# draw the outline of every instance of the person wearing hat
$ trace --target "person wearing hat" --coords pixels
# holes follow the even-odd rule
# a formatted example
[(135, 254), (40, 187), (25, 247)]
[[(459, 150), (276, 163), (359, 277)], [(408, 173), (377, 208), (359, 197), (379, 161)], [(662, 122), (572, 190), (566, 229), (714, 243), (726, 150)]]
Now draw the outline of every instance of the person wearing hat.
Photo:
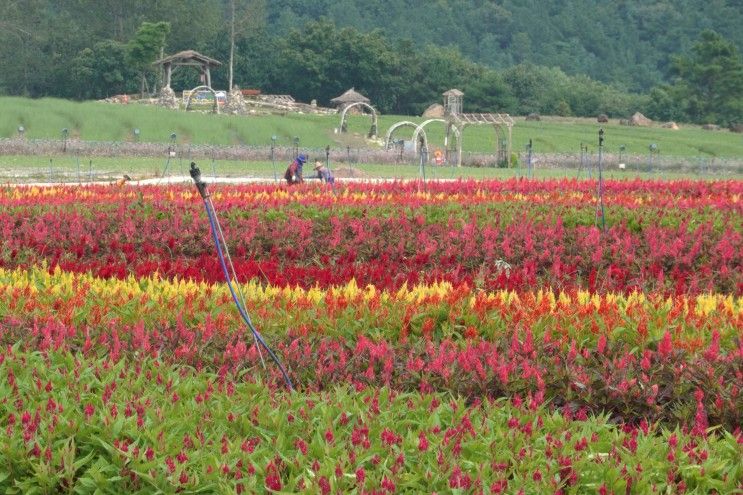
[(314, 169), (317, 173), (317, 178), (326, 183), (333, 184), (334, 182), (334, 177), (329, 169), (325, 166), (324, 166), (320, 160), (315, 161)]
[(301, 183), (303, 182), (302, 170), (305, 162), (306, 164), (307, 158), (304, 154), (300, 154), (288, 167), (285, 173), (284, 177), (289, 185)]

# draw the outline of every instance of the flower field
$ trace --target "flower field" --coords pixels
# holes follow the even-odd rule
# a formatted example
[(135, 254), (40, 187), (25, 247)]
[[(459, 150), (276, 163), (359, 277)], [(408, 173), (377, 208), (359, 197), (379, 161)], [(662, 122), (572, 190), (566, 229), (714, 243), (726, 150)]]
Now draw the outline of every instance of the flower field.
[(217, 187), (212, 194), (252, 319), (285, 365), (297, 391), (286, 391), (279, 370), (263, 360), (235, 309), (214, 250), (203, 205), (194, 188), (185, 187), (8, 188), (0, 190), (0, 428), (0, 491), (11, 493), (195, 493), (305, 492), (310, 493), (743, 493), (743, 182), (699, 182), (619, 181), (606, 183), (607, 231), (596, 227), (595, 182), (570, 180), (512, 181), (486, 182), (350, 184), (333, 191), (307, 185), (290, 190), (262, 185)]

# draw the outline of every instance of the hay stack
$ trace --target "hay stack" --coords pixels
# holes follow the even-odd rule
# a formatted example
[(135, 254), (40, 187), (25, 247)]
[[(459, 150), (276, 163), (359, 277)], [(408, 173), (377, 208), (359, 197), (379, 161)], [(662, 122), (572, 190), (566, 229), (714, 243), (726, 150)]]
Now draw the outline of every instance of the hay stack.
[(445, 115), (445, 109), (443, 105), (436, 103), (431, 105), (423, 112), (422, 117), (425, 118), (443, 118)]
[(651, 126), (654, 122), (652, 120), (646, 117), (640, 112), (636, 112), (630, 119), (630, 125), (634, 126), (647, 127)]

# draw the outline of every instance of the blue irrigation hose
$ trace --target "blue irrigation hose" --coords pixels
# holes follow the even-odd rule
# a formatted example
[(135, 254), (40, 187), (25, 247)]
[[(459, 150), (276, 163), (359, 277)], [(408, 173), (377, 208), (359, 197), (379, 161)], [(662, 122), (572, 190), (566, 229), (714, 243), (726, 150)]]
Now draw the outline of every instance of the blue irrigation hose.
[(210, 207), (206, 198), (204, 199), (205, 206), (210, 225), (211, 232), (226, 281), (234, 302), (243, 320), (247, 325), (260, 345), (266, 350), (272, 359), (279, 368), (283, 376), (285, 382), (290, 391), (295, 389), (285, 369), (278, 358), (262, 337), (259, 331), (254, 327), (250, 318), (246, 310), (240, 302), (232, 285), (231, 281), (217, 233), (217, 229), (214, 217), (215, 214)]

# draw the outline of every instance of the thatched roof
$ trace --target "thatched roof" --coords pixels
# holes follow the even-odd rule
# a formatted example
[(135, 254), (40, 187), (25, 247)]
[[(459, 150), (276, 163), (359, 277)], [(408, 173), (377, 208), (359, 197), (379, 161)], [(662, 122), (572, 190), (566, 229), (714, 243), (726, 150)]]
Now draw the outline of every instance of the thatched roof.
[(443, 96), (463, 96), (464, 94), (463, 92), (457, 89), (451, 89), (443, 93)]
[(341, 95), (337, 97), (330, 100), (333, 104), (348, 104), (360, 102), (366, 103), (370, 103), (370, 100), (361, 94), (354, 90), (356, 88), (352, 88), (347, 91)]
[(206, 65), (210, 67), (218, 67), (222, 65), (221, 62), (211, 58), (192, 50), (185, 50), (158, 60), (152, 63), (152, 65), (162, 65), (170, 63), (184, 63), (195, 62), (201, 65)]

